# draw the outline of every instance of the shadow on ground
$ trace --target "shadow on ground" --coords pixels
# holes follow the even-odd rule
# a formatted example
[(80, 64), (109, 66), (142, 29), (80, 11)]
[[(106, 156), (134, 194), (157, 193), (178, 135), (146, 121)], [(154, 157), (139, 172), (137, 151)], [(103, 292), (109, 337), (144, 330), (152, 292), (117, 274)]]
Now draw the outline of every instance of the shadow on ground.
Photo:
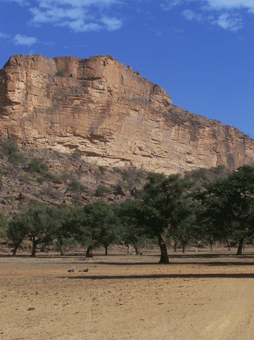
[(246, 274), (247, 273), (241, 274), (224, 274), (226, 273), (221, 274), (217, 273), (219, 274), (164, 274), (142, 275), (128, 275), (116, 276), (118, 275), (110, 276), (91, 275), (81, 276), (70, 276), (66, 278), (70, 279), (95, 280), (100, 280), (117, 279), (121, 280), (124, 279), (160, 279), (164, 278), (169, 279), (180, 278), (185, 279), (214, 278), (237, 278), (235, 279), (244, 278), (254, 278), (254, 273)]

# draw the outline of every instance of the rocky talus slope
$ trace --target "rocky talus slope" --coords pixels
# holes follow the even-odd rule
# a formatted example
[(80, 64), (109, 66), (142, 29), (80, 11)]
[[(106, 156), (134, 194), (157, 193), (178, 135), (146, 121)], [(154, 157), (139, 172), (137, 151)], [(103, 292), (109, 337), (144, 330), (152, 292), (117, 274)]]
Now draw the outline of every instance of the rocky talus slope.
[(206, 168), (224, 165), (230, 170), (245, 164), (254, 164), (254, 141), (235, 128), (190, 113), (173, 105), (166, 91), (142, 77), (129, 66), (125, 66), (109, 56), (92, 57), (88, 59), (80, 59), (73, 57), (59, 57), (51, 59), (38, 55), (30, 56), (16, 55), (11, 57), (0, 72), (0, 140), (13, 139), (20, 145), (43, 149), (50, 149), (64, 153), (70, 153), (75, 150), (81, 153), (83, 161), (107, 167), (120, 167), (133, 166), (150, 171), (163, 172), (167, 174), (186, 171), (202, 167)]
[(134, 168), (122, 169), (114, 167), (113, 169), (107, 169), (101, 166), (94, 166), (82, 160), (79, 153), (75, 152), (68, 154), (46, 149), (34, 149), (27, 147), (22, 147), (12, 152), (12, 145), (7, 141), (0, 144), (0, 230), (1, 228), (1, 213), (6, 214), (22, 212), (27, 210), (28, 206), (32, 201), (51, 206), (58, 206), (62, 204), (69, 206), (81, 206), (87, 203), (92, 203), (99, 200), (103, 200), (109, 203), (119, 203), (127, 198), (134, 199), (138, 196), (138, 191), (143, 187), (146, 177), (146, 173)]

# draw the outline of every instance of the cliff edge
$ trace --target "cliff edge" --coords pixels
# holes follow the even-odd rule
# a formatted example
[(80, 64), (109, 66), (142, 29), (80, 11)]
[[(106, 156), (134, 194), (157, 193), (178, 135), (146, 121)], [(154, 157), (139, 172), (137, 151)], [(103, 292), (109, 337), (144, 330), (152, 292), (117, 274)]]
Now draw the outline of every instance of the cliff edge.
[(229, 169), (234, 169), (242, 165), (254, 163), (254, 141), (235, 128), (188, 112), (174, 105), (165, 90), (142, 77), (128, 66), (123, 65), (110, 56), (101, 56), (84, 59), (73, 57), (59, 57), (52, 59), (37, 55), (30, 56), (16, 55), (11, 57), (0, 72), (0, 139), (13, 138), (18, 144), (40, 148), (47, 148), (66, 153), (76, 150), (81, 153), (84, 160), (104, 166), (121, 167), (132, 165), (150, 171), (162, 172), (169, 174), (202, 167), (206, 168), (224, 165)]

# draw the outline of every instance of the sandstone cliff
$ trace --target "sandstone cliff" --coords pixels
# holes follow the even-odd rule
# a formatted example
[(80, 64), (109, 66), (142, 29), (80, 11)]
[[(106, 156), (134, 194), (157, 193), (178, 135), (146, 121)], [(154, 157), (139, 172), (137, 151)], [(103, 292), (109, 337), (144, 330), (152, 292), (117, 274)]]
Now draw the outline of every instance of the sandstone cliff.
[(0, 72), (0, 140), (11, 138), (19, 144), (41, 148), (49, 148), (61, 152), (80, 151), (85, 161), (97, 163), (98, 165), (122, 167), (132, 165), (150, 171), (163, 172), (167, 174), (202, 167), (208, 168), (223, 164), (232, 169), (245, 164), (254, 164), (254, 141), (235, 128), (190, 113), (173, 105), (166, 91), (142, 77), (129, 66), (125, 66), (109, 56), (102, 56), (83, 59), (72, 57), (60, 57), (51, 59), (38, 55), (30, 56), (16, 55), (11, 57)]

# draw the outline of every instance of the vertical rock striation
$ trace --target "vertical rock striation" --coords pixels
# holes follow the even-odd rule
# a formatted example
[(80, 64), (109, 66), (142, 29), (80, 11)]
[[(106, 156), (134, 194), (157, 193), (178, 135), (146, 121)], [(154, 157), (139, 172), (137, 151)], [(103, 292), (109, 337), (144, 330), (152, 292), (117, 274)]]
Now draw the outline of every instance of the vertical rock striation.
[(82, 153), (84, 159), (105, 166), (114, 166), (123, 167), (130, 164), (151, 171), (163, 172), (167, 174), (202, 167), (211, 167), (224, 164), (231, 170), (245, 164), (254, 164), (254, 141), (235, 128), (190, 113), (173, 105), (166, 91), (142, 77), (137, 72), (108, 56), (92, 57), (88, 59), (81, 59), (73, 57), (59, 57), (52, 59), (37, 55), (30, 56), (16, 55), (11, 57), (0, 72), (0, 139), (13, 138), (20, 144), (34, 146), (40, 148), (50, 148), (63, 152), (77, 150)]

